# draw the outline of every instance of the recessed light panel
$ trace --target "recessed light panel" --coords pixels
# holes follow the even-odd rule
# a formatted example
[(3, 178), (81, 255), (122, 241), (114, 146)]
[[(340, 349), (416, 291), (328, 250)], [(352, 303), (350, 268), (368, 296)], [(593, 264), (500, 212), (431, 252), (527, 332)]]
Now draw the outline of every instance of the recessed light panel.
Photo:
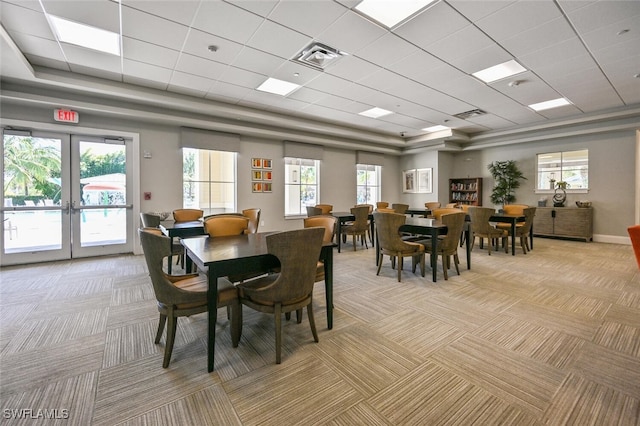
[(540, 111), (554, 108), (567, 105), (571, 103), (565, 98), (560, 98), (551, 100), (534, 104), (528, 106), (536, 111)]
[(293, 83), (273, 78), (269, 78), (256, 89), (258, 90), (283, 96), (287, 95), (295, 90), (300, 87), (300, 85)]
[(372, 118), (378, 118), (387, 115), (391, 114), (394, 112), (379, 108), (375, 107), (373, 108), (359, 113), (359, 115), (361, 115), (366, 116)]
[(447, 130), (451, 128), (445, 126), (439, 125), (435, 125), (437, 126), (432, 126), (427, 128), (423, 128), (422, 130), (430, 133), (439, 131), (443, 130)]
[(120, 37), (117, 33), (75, 22), (51, 15), (48, 16), (54, 31), (59, 41), (115, 55), (120, 56)]
[(486, 83), (490, 83), (508, 77), (527, 71), (526, 68), (522, 67), (519, 63), (514, 60), (510, 60), (501, 64), (496, 65), (474, 73), (472, 75)]
[(405, 0), (401, 1), (381, 0), (363, 0), (354, 8), (363, 14), (366, 15), (385, 26), (391, 28), (414, 14), (435, 0)]

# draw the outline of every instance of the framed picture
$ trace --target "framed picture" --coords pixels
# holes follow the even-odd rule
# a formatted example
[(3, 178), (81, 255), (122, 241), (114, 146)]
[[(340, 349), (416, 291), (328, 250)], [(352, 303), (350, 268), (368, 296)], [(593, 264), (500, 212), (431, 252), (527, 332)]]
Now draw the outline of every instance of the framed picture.
[(262, 159), (262, 168), (267, 169), (271, 169), (272, 167), (272, 160), (270, 159)]
[(272, 171), (268, 170), (266, 170), (262, 172), (262, 180), (267, 181), (271, 181), (272, 179)]
[(424, 169), (417, 169), (416, 172), (417, 191), (415, 192), (422, 193), (433, 193), (432, 186), (432, 168), (426, 168)]
[(416, 184), (416, 171), (414, 168), (413, 170), (409, 170), (403, 171), (403, 192), (408, 193), (410, 193), (415, 192)]
[(252, 168), (254, 168), (258, 169), (263, 168), (263, 159), (259, 158), (252, 158)]
[(262, 192), (272, 192), (272, 183), (262, 183)]
[(259, 181), (263, 180), (263, 172), (260, 170), (252, 170), (252, 180), (255, 181)]
[(261, 182), (253, 182), (252, 185), (252, 192), (263, 192), (263, 185), (265, 185)]

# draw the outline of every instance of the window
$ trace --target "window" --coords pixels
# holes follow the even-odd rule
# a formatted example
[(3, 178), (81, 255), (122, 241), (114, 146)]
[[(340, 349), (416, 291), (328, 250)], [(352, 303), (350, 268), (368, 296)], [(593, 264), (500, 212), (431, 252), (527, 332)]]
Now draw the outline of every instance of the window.
[(588, 189), (588, 150), (573, 151), (546, 153), (537, 155), (537, 190), (551, 190), (555, 188), (555, 183), (561, 181), (567, 182), (567, 189), (572, 190)]
[(319, 160), (285, 157), (285, 216), (306, 214), (306, 207), (318, 205), (319, 183)]
[(357, 200), (356, 204), (371, 204), (375, 205), (381, 198), (381, 178), (380, 180), (381, 172), (381, 166), (362, 164), (356, 164), (357, 174)]
[(190, 208), (202, 209), (205, 215), (236, 211), (236, 164), (237, 154), (233, 152), (208, 150), (188, 148), (183, 148), (183, 208)]

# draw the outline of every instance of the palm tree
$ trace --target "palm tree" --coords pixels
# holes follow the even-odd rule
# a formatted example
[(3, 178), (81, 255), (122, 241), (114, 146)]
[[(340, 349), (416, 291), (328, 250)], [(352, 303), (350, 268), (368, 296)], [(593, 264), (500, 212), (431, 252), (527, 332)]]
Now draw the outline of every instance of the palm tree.
[(36, 183), (41, 182), (47, 182), (48, 178), (60, 176), (61, 168), (60, 147), (52, 144), (43, 143), (30, 137), (9, 136), (4, 139), (4, 194), (7, 194), (7, 188), (13, 188), (22, 189), (25, 196), (29, 196), (29, 190), (35, 187)]

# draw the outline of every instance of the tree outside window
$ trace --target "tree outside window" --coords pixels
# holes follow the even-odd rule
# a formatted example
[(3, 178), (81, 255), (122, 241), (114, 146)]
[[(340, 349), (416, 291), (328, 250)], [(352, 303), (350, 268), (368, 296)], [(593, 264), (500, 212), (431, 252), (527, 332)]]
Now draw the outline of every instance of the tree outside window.
[(306, 206), (315, 206), (319, 201), (318, 197), (319, 191), (319, 161), (308, 159), (285, 157), (285, 215), (301, 215), (306, 214)]

